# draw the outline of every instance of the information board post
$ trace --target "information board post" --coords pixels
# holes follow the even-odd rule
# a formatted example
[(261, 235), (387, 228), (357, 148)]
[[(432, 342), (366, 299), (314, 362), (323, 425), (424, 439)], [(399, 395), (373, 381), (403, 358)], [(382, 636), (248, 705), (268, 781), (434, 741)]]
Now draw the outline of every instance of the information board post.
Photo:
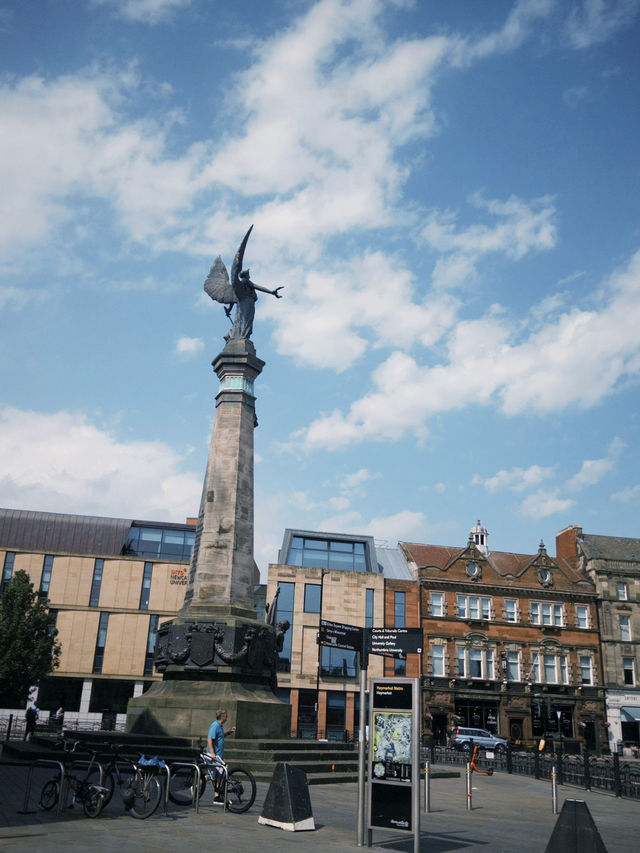
[(358, 804), (357, 827), (357, 846), (362, 847), (365, 843), (366, 807), (366, 726), (367, 722), (366, 705), (366, 693), (368, 669), (368, 656), (367, 645), (363, 638), (362, 651), (360, 662), (360, 698), (359, 721), (358, 750)]
[(368, 822), (367, 845), (372, 846), (372, 830), (391, 830), (410, 833), (414, 835), (414, 853), (419, 853), (420, 831), (420, 683), (418, 678), (384, 678), (371, 681), (370, 690), (369, 731), (370, 735), (368, 797)]

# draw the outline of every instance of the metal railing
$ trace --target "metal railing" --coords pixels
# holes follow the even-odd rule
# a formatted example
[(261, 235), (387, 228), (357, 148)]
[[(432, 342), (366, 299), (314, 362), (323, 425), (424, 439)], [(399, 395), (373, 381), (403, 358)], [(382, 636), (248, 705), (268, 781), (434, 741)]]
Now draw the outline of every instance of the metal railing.
[[(8, 714), (0, 717), (0, 740), (8, 741), (13, 740), (23, 740), (26, 728), (26, 721), (23, 714)], [(116, 721), (107, 729), (100, 720), (79, 720), (70, 722), (69, 727), (76, 731), (125, 731), (125, 723)], [(42, 719), (37, 722), (35, 734), (58, 733), (59, 729), (52, 717), (50, 720)]]
[[(626, 761), (617, 754), (610, 756), (597, 756), (586, 752), (581, 755), (555, 755), (533, 751), (517, 751), (509, 749), (504, 753), (494, 752), (494, 758), (487, 758), (485, 752), (481, 751), (476, 763), (481, 767), (551, 781), (554, 766), (556, 767), (558, 784), (578, 787), (588, 790), (612, 793), (616, 796), (640, 800), (640, 762)], [(431, 764), (451, 764), (464, 766), (469, 759), (469, 753), (452, 748), (436, 747), (422, 748), (421, 761), (430, 760)]]

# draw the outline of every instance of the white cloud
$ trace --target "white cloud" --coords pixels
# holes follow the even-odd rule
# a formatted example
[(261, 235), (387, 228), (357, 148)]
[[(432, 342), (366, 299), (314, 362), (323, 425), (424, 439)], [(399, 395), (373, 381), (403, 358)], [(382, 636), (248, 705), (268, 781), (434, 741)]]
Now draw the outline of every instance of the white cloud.
[(128, 69), (112, 74), (90, 70), (81, 74), (49, 80), (36, 76), (0, 83), (0, 103), (5, 131), (0, 140), (0, 181), (3, 191), (0, 201), (0, 257), (18, 256), (28, 243), (42, 243), (63, 223), (84, 212), (80, 199), (99, 197), (111, 203), (134, 239), (144, 240), (176, 226), (176, 212), (189, 206), (198, 185), (193, 173), (202, 151), (196, 144), (180, 159), (170, 159), (166, 152), (166, 135), (169, 128), (148, 120), (126, 121), (120, 112), (129, 94), (142, 84), (137, 75)]
[(197, 514), (202, 484), (199, 475), (183, 473), (185, 459), (162, 442), (144, 441), (121, 441), (110, 432), (93, 423), (83, 414), (63, 411), (46, 414), (6, 407), (0, 410), (0, 503), (5, 506), (30, 507), (38, 510), (180, 521)]
[(528, 201), (512, 196), (505, 201), (484, 199), (478, 192), (470, 198), (470, 203), (498, 220), (496, 225), (475, 225), (456, 230), (454, 214), (433, 212), (423, 230), (423, 235), (431, 246), (441, 252), (452, 252), (461, 253), (468, 258), (491, 252), (500, 252), (517, 261), (530, 252), (551, 249), (556, 245), (557, 236), (553, 199), (548, 196)]
[(201, 338), (181, 337), (176, 343), (176, 348), (175, 346), (176, 353), (187, 356), (191, 356), (196, 354), (202, 350), (204, 346), (204, 342)]
[(625, 443), (617, 437), (610, 445), (607, 456), (603, 458), (594, 460), (585, 460), (579, 472), (569, 479), (566, 486), (570, 491), (577, 491), (587, 486), (595, 485), (608, 473), (614, 469), (620, 455), (625, 447)]
[(419, 541), (425, 534), (426, 521), (423, 512), (408, 510), (402, 510), (391, 515), (372, 518), (368, 523), (364, 521), (360, 512), (354, 510), (325, 518), (321, 523), (319, 529), (330, 532), (369, 535), (393, 544), (400, 540)]
[(297, 284), (285, 291), (286, 298), (277, 304), (261, 303), (262, 316), (268, 316), (277, 326), (275, 343), (280, 353), (294, 358), (299, 362), (342, 372), (352, 366), (370, 346), (378, 347), (401, 346), (410, 348), (416, 345), (433, 346), (456, 321), (458, 302), (450, 294), (438, 294), (418, 299), (413, 275), (397, 259), (378, 252), (368, 252), (364, 256), (336, 263), (332, 269), (297, 274), (290, 272), (290, 278)]
[(494, 32), (474, 40), (468, 39), (461, 40), (457, 48), (455, 59), (457, 63), (465, 65), (476, 59), (484, 58), (497, 53), (504, 53), (518, 48), (530, 35), (536, 22), (541, 19), (547, 18), (554, 10), (555, 0), (517, 0), (502, 26)]
[(537, 465), (533, 465), (526, 469), (515, 467), (509, 470), (501, 470), (491, 477), (483, 478), (475, 473), (471, 484), (484, 486), (488, 491), (492, 492), (503, 489), (509, 489), (516, 492), (520, 492), (537, 486), (543, 481), (554, 475), (554, 467), (544, 467)]
[(640, 6), (637, 0), (584, 0), (574, 5), (567, 21), (567, 30), (570, 42), (574, 48), (583, 49), (608, 40), (619, 30), (630, 25), (638, 14)]
[(422, 440), (426, 437), (429, 419), (438, 413), (460, 409), (472, 404), (498, 405), (505, 414), (535, 412), (546, 414), (573, 406), (586, 409), (597, 404), (624, 382), (637, 382), (640, 375), (640, 341), (636, 332), (640, 325), (640, 255), (638, 251), (625, 267), (612, 274), (601, 290), (597, 307), (590, 309), (571, 308), (520, 340), (507, 319), (494, 309), (479, 319), (459, 322), (448, 336), (447, 360), (433, 366), (421, 366), (413, 356), (395, 351), (373, 372), (370, 393), (353, 402), (346, 415), (338, 410), (322, 416), (293, 438), (309, 449), (323, 447), (334, 449), (365, 440), (395, 440), (409, 433)]
[(2, 286), (0, 289), (0, 310), (6, 308), (12, 308), (16, 310), (21, 310), (33, 301), (43, 301), (49, 298), (50, 294), (47, 291), (34, 289), (28, 290), (21, 289), (14, 286)]
[(91, 0), (96, 5), (107, 5), (112, 8), (116, 14), (130, 21), (154, 24), (170, 19), (173, 13), (190, 5), (193, 0)]
[(381, 475), (379, 474), (373, 474), (366, 469), (359, 469), (359, 470), (346, 476), (341, 483), (341, 487), (344, 491), (348, 491), (350, 492), (359, 490), (365, 483), (373, 479), (379, 479)]
[(589, 91), (586, 87), (572, 87), (565, 90), (562, 97), (569, 107), (575, 108), (588, 97)]
[(520, 514), (524, 517), (536, 520), (541, 519), (554, 514), (565, 512), (575, 505), (575, 501), (570, 499), (563, 499), (558, 496), (557, 490), (548, 491), (540, 490), (524, 499), (520, 507)]
[(640, 499), (640, 484), (633, 486), (629, 486), (619, 491), (612, 494), (611, 498), (616, 501), (623, 503), (631, 503)]

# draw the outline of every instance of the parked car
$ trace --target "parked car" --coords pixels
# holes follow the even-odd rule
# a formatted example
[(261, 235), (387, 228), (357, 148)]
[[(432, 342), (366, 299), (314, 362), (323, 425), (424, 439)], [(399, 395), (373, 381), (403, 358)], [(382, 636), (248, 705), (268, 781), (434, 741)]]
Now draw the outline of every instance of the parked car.
[(451, 743), (456, 749), (467, 751), (471, 751), (471, 741), (480, 748), (487, 750), (494, 750), (498, 752), (504, 752), (507, 748), (507, 743), (505, 739), (497, 737), (492, 734), (487, 730), (476, 728), (456, 727), (453, 732)]

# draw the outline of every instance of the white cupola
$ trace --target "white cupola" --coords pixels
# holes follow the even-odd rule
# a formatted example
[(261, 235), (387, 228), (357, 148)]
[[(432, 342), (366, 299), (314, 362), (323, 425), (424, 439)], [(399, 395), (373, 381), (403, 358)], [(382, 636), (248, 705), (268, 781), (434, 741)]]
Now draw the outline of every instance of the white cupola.
[(481, 525), (480, 519), (478, 519), (477, 524), (470, 530), (470, 539), (483, 554), (487, 555), (489, 550), (488, 547), (488, 531), (485, 527)]

